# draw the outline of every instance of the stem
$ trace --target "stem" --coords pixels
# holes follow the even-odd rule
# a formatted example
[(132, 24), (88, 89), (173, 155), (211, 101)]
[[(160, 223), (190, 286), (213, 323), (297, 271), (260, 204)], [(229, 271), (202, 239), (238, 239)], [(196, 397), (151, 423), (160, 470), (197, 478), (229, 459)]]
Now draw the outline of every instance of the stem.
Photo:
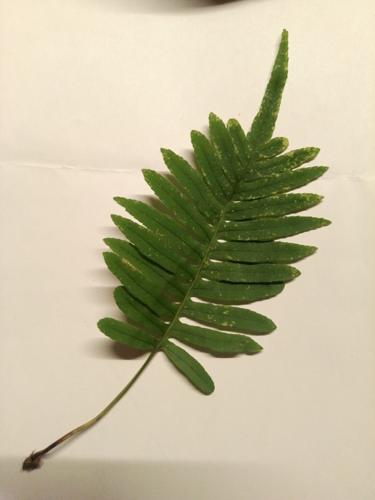
[(91, 419), (70, 431), (43, 449), (32, 453), (24, 460), (22, 467), (23, 470), (31, 471), (41, 467), (42, 463), (41, 460), (43, 456), (56, 447), (62, 444), (77, 435), (89, 429), (99, 421), (118, 403), (134, 384), (157, 353), (160, 346), (158, 344), (128, 383), (115, 397), (109, 404), (94, 417)]

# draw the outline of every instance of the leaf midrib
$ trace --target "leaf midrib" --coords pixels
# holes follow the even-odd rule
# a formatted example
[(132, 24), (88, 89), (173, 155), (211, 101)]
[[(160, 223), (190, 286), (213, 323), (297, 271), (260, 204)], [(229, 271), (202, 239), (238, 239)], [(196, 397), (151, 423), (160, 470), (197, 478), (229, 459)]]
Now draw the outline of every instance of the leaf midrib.
[(227, 201), (221, 211), (220, 217), (214, 227), (214, 231), (203, 256), (194, 278), (178, 308), (173, 319), (155, 347), (154, 352), (158, 351), (160, 347), (162, 347), (164, 342), (170, 337), (170, 334), (177, 321), (178, 321), (187, 301), (191, 298), (191, 293), (197, 282), (200, 278), (201, 271), (205, 265), (208, 258), (209, 254), (217, 240), (218, 233), (221, 225), (224, 220), (227, 209), (229, 205), (232, 200), (237, 187), (237, 182), (233, 189), (231, 197)]

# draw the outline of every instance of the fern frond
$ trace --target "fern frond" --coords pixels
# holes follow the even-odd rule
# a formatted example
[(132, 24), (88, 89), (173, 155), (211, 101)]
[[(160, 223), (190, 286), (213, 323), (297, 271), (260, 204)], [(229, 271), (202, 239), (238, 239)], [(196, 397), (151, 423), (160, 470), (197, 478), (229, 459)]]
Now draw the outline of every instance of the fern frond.
[[(275, 330), (275, 324), (268, 318), (252, 310), (237, 306), (273, 297), (281, 292), (287, 283), (299, 276), (299, 271), (290, 265), (314, 253), (316, 247), (287, 242), (274, 241), (325, 226), (330, 223), (326, 219), (295, 215), (318, 204), (322, 197), (313, 193), (289, 193), (321, 177), (328, 168), (323, 166), (300, 167), (315, 159), (320, 149), (310, 147), (287, 152), (288, 140), (282, 137), (272, 137), (288, 72), (288, 33), (284, 31), (270, 78), (260, 108), (247, 135), (236, 120), (232, 119), (226, 124), (212, 112), (209, 117), (209, 138), (196, 130), (191, 133), (195, 164), (191, 165), (184, 159), (169, 149), (162, 149), (163, 161), (170, 172), (169, 176), (150, 170), (143, 171), (144, 177), (162, 206), (162, 211), (141, 202), (118, 197), (114, 198), (139, 224), (116, 214), (111, 217), (127, 240), (105, 239), (111, 251), (104, 254), (109, 269), (123, 285), (115, 289), (116, 303), (125, 316), (124, 322), (106, 318), (98, 322), (99, 329), (112, 339), (138, 349), (151, 352), (162, 351), (181, 373), (205, 395), (214, 391), (214, 384), (204, 368), (187, 352), (175, 344), (175, 340), (190, 347), (215, 354), (256, 354), (262, 349), (250, 336), (267, 334)], [(185, 323), (187, 318), (203, 325), (197, 326)]]
[(313, 254), (317, 247), (277, 240), (325, 226), (330, 222), (323, 218), (295, 215), (318, 204), (323, 197), (309, 193), (290, 193), (317, 179), (328, 169), (324, 166), (300, 167), (315, 159), (320, 149), (311, 147), (285, 152), (289, 143), (285, 137), (272, 137), (287, 77), (288, 65), (288, 33), (284, 30), (274, 65), (260, 108), (247, 135), (235, 118), (226, 124), (212, 112), (209, 117), (209, 138), (195, 130), (191, 134), (195, 162), (194, 166), (169, 149), (161, 149), (165, 164), (170, 173), (166, 175), (150, 170), (143, 171), (144, 178), (158, 199), (158, 207), (117, 196), (114, 200), (138, 222), (120, 215), (113, 215), (112, 220), (126, 239), (108, 238), (104, 240), (110, 251), (104, 253), (105, 263), (121, 284), (114, 291), (115, 302), (125, 317), (122, 321), (110, 318), (101, 319), (97, 326), (110, 339), (150, 354), (124, 388), (93, 418), (60, 437), (44, 449), (31, 453), (23, 462), (24, 471), (40, 468), (42, 457), (61, 444), (95, 425), (124, 397), (159, 351), (202, 393), (208, 395), (214, 391), (214, 383), (202, 365), (188, 352), (175, 342), (216, 355), (257, 354), (263, 349), (252, 337), (271, 333), (276, 327), (272, 320), (253, 310), (240, 306), (276, 296), (301, 273), (292, 264)]

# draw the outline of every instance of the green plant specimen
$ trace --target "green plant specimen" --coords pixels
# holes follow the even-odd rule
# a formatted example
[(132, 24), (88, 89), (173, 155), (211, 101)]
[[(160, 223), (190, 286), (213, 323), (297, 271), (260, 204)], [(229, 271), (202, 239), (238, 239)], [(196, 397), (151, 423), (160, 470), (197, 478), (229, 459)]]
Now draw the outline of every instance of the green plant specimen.
[[(144, 170), (144, 178), (160, 201), (160, 210), (142, 202), (119, 197), (114, 199), (139, 223), (119, 215), (112, 216), (114, 222), (126, 239), (107, 238), (105, 242), (111, 251), (104, 254), (106, 264), (121, 284), (114, 292), (115, 301), (125, 316), (124, 321), (106, 318), (99, 321), (98, 328), (113, 340), (149, 353), (144, 363), (123, 390), (97, 416), (63, 436), (45, 449), (33, 453), (24, 461), (23, 468), (30, 470), (40, 466), (42, 456), (61, 443), (93, 426), (124, 396), (159, 351), (163, 352), (173, 365), (203, 394), (212, 394), (215, 385), (201, 364), (174, 341), (209, 353), (233, 355), (258, 353), (263, 348), (249, 335), (258, 336), (272, 332), (276, 328), (272, 320), (254, 311), (239, 306), (272, 297), (280, 293), (286, 284), (301, 274), (291, 264), (314, 253), (317, 248), (278, 240), (328, 225), (328, 220), (311, 216), (289, 215), (301, 212), (319, 203), (323, 197), (315, 194), (289, 193), (320, 177), (328, 168), (322, 166), (300, 167), (315, 158), (320, 150), (310, 147), (286, 152), (288, 140), (282, 137), (272, 137), (287, 76), (288, 58), (288, 33), (284, 31), (270, 78), (259, 110), (247, 135), (236, 120), (232, 119), (225, 125), (214, 113), (209, 116), (209, 138), (194, 130), (191, 135), (195, 161), (195, 167), (170, 150), (162, 149), (162, 155), (171, 175), (164, 175), (151, 170)], [(201, 325), (186, 323), (185, 317)]]

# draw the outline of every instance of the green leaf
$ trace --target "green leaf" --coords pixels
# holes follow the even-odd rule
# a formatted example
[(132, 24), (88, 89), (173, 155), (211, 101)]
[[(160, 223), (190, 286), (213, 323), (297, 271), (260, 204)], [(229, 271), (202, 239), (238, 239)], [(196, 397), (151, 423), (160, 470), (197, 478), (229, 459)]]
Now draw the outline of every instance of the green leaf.
[(186, 285), (182, 282), (176, 280), (176, 277), (162, 268), (154, 264), (139, 253), (136, 248), (124, 240), (113, 238), (106, 238), (104, 241), (114, 253), (118, 255), (123, 261), (128, 263), (133, 268), (147, 276), (150, 281), (156, 281), (159, 286), (168, 284), (170, 288), (170, 296), (174, 299), (182, 298), (186, 292)]
[(253, 200), (287, 192), (303, 186), (315, 180), (321, 176), (327, 171), (327, 167), (318, 166), (320, 167), (311, 167), (303, 168), (290, 172), (286, 172), (278, 174), (273, 174), (251, 182), (242, 183), (237, 196), (236, 199), (241, 200)]
[(221, 163), (216, 155), (207, 138), (201, 133), (197, 131), (191, 131), (191, 141), (193, 146), (195, 161), (204, 179), (217, 199), (221, 202), (225, 202), (226, 201), (231, 190), (231, 185), (225, 174)]
[(172, 219), (146, 203), (140, 201), (128, 199), (121, 197), (116, 197), (114, 200), (127, 210), (129, 214), (134, 217), (146, 227), (157, 233), (166, 239), (171, 248), (178, 252), (181, 252), (192, 258), (201, 259), (202, 255), (202, 244), (193, 238), (188, 233), (188, 229), (179, 224), (176, 220)]
[[(155, 242), (153, 246), (163, 249), (166, 253), (170, 254), (177, 253), (180, 263), (197, 262), (198, 257), (187, 245), (183, 245), (183, 243), (169, 234), (164, 230), (162, 230), (154, 224), (154, 228), (149, 232), (150, 236)], [(112, 219), (113, 221), (124, 235), (130, 239), (129, 234), (130, 230), (134, 230), (137, 224), (121, 216), (116, 215), (112, 215)], [(138, 228), (143, 229), (143, 226), (138, 225)]]
[(209, 189), (196, 170), (191, 167), (187, 161), (170, 150), (166, 149), (161, 149), (165, 164), (195, 205), (198, 210), (210, 221), (215, 220), (217, 212), (220, 210), (221, 206), (214, 197)]
[(104, 254), (105, 261), (109, 269), (130, 292), (133, 296), (146, 305), (159, 316), (164, 319), (170, 319), (173, 315), (176, 308), (168, 299), (168, 287), (162, 288), (156, 287), (154, 283), (147, 279), (140, 273), (132, 269), (116, 255), (106, 251)]
[(270, 159), (257, 162), (257, 168), (261, 169), (263, 173), (268, 175), (274, 173), (279, 173), (297, 168), (306, 163), (311, 161), (316, 158), (319, 152), (319, 148), (311, 147), (303, 148), (291, 151), (283, 155)]
[(254, 243), (234, 242), (221, 242), (216, 245), (210, 254), (211, 259), (248, 263), (294, 263), (313, 254), (318, 249), (315, 247), (291, 243), (277, 242)]
[(135, 328), (130, 325), (114, 319), (108, 318), (103, 318), (98, 323), (98, 327), (100, 331), (113, 340), (122, 343), (129, 347), (145, 351), (150, 351), (157, 346), (157, 339), (151, 335), (141, 330)]
[(188, 225), (191, 229), (202, 242), (206, 241), (210, 234), (206, 221), (202, 215), (193, 207), (189, 200), (176, 186), (171, 184), (165, 177), (158, 173), (144, 168), (143, 174), (146, 181), (154, 192), (165, 206), (170, 210), (175, 217), (182, 222)]
[(181, 259), (180, 254), (174, 255), (164, 247), (165, 240), (153, 232), (131, 221), (118, 216), (112, 216), (112, 219), (119, 229), (127, 238), (142, 254), (153, 262), (169, 272), (180, 275), (183, 279), (188, 280), (192, 277), (193, 273), (185, 259)]
[(126, 290), (125, 287), (119, 286), (114, 290), (114, 297), (117, 305), (122, 312), (127, 316), (128, 320), (137, 324), (143, 329), (146, 329), (155, 336), (159, 336), (163, 335), (166, 329), (166, 325), (148, 308), (132, 296), (129, 291)]
[[(126, 239), (108, 238), (104, 241), (114, 253), (103, 254), (108, 267), (121, 283), (114, 292), (115, 301), (129, 323), (104, 318), (98, 326), (109, 337), (152, 352), (135, 379), (158, 351), (163, 350), (167, 357), (186, 378), (205, 395), (214, 391), (214, 383), (199, 362), (180, 347), (171, 342), (172, 338), (189, 346), (216, 355), (254, 354), (262, 348), (246, 334), (265, 335), (276, 329), (273, 321), (264, 315), (240, 306), (273, 297), (281, 293), (287, 283), (299, 276), (300, 271), (290, 265), (313, 254), (317, 247), (277, 240), (326, 226), (330, 222), (322, 218), (291, 215), (310, 209), (320, 202), (322, 197), (316, 194), (291, 192), (319, 178), (328, 168), (319, 166), (299, 168), (317, 156), (319, 148), (301, 148), (286, 152), (289, 143), (286, 137), (272, 137), (288, 72), (288, 34), (284, 31), (271, 74), (260, 108), (247, 135), (237, 120), (231, 119), (225, 124), (217, 115), (210, 113), (208, 137), (197, 131), (191, 133), (194, 157), (193, 165), (169, 149), (162, 149), (163, 160), (170, 173), (166, 174), (144, 169), (144, 178), (156, 196), (155, 205), (120, 197), (114, 198), (138, 223), (115, 214), (112, 219)], [(185, 324), (189, 320), (197, 322), (203, 326)]]
[(214, 390), (214, 384), (211, 378), (199, 362), (184, 350), (171, 342), (168, 342), (164, 345), (163, 350), (167, 357), (180, 372), (200, 391), (204, 394), (207, 395), (211, 394)]
[(280, 283), (274, 284), (240, 284), (206, 280), (201, 279), (195, 286), (193, 290), (193, 296), (203, 300), (215, 303), (240, 304), (246, 304), (260, 300), (270, 298), (280, 293), (284, 289), (284, 284)]
[(233, 146), (237, 156), (238, 160), (239, 169), (240, 169), (239, 173), (242, 178), (250, 168), (250, 161), (251, 157), (249, 145), (245, 134), (241, 126), (238, 121), (234, 119), (231, 119), (228, 121), (227, 128), (230, 136), (233, 143)]
[(110, 249), (122, 259), (128, 262), (131, 266), (144, 273), (154, 277), (155, 279), (162, 278), (167, 279), (172, 275), (160, 267), (154, 264), (140, 253), (135, 246), (124, 240), (116, 238), (105, 238), (103, 241)]
[(266, 334), (272, 332), (276, 327), (274, 323), (268, 318), (258, 313), (242, 308), (229, 306), (217, 305), (188, 301), (182, 311), (182, 315), (193, 320), (221, 329), (230, 330), (246, 333), (261, 334)]
[(290, 266), (281, 264), (244, 264), (229, 262), (210, 262), (201, 272), (202, 277), (213, 280), (224, 281), (238, 283), (270, 283), (287, 282), (299, 276), (300, 272), (296, 269)]
[(237, 178), (241, 176), (241, 166), (238, 162), (234, 146), (229, 133), (223, 121), (213, 113), (210, 113), (209, 118), (209, 129), (211, 141), (221, 161), (226, 176), (232, 184), (237, 181)]
[(249, 143), (252, 150), (255, 150), (271, 139), (275, 126), (280, 106), (282, 96), (288, 73), (288, 33), (285, 29), (282, 34), (281, 41), (269, 81), (262, 101), (260, 109), (253, 122), (248, 137)]
[(232, 203), (226, 215), (228, 220), (246, 220), (270, 217), (278, 217), (302, 211), (310, 208), (318, 204), (322, 200), (322, 196), (314, 194), (298, 193), (282, 194), (254, 200), (250, 201), (241, 201)]
[(262, 347), (249, 337), (242, 335), (224, 333), (224, 332), (179, 323), (173, 327), (172, 336), (181, 342), (201, 350), (207, 351), (214, 354), (224, 354), (233, 355), (242, 353), (249, 354), (254, 354), (261, 351)]
[(275, 137), (262, 146), (259, 150), (258, 155), (258, 161), (264, 159), (272, 158), (280, 154), (286, 150), (289, 146), (289, 142), (287, 138), (281, 137)]
[[(163, 351), (172, 364), (204, 395), (214, 392), (214, 383), (201, 364), (185, 350), (171, 342), (173, 338), (194, 348), (218, 355), (254, 354), (263, 349), (253, 339), (240, 333), (268, 334), (276, 327), (272, 320), (254, 311), (233, 306), (273, 297), (283, 290), (285, 284), (300, 274), (298, 270), (288, 264), (312, 254), (316, 247), (273, 241), (328, 225), (328, 220), (314, 217), (286, 216), (310, 208), (320, 201), (320, 196), (309, 194), (285, 194), (318, 178), (326, 171), (326, 167), (298, 168), (317, 155), (317, 148), (304, 148), (282, 154), (288, 146), (288, 139), (281, 137), (272, 137), (288, 72), (288, 33), (284, 30), (268, 84), (260, 107), (247, 136), (236, 119), (229, 120), (227, 126), (214, 114), (209, 115), (209, 139), (199, 132), (193, 131), (191, 135), (195, 159), (193, 166), (170, 150), (162, 150), (163, 158), (171, 174), (161, 174), (151, 170), (144, 170), (144, 178), (157, 197), (151, 205), (119, 197), (115, 198), (139, 223), (115, 215), (111, 218), (128, 241), (111, 238), (104, 240), (114, 253), (106, 252), (104, 258), (109, 269), (121, 283), (114, 293), (116, 303), (126, 317), (127, 323), (106, 317), (98, 322), (99, 329), (110, 338), (131, 347), (149, 352), (147, 358), (120, 392), (97, 415), (42, 450), (32, 453), (23, 463), (24, 471), (39, 468), (43, 456), (59, 444), (88, 429), (105, 416), (132, 387), (159, 351)], [(288, 316), (292, 322), (297, 318), (295, 311), (299, 304), (291, 303)], [(215, 328), (204, 328), (181, 321), (184, 317)], [(159, 123), (170, 122), (174, 118), (165, 116)], [(229, 383), (236, 384), (238, 377), (234, 373)], [(251, 381), (251, 394), (256, 388), (256, 379)], [(236, 81), (228, 92), (236, 93)], [(216, 86), (223, 88), (222, 82), (218, 81)], [(232, 425), (225, 432), (232, 432)], [(308, 123), (308, 115), (302, 119)]]
[(280, 238), (284, 238), (329, 225), (329, 221), (323, 218), (296, 216), (287, 216), (278, 218), (260, 219), (253, 221), (228, 222), (224, 223), (223, 228), (219, 233), (220, 238), (231, 241), (269, 241)]

